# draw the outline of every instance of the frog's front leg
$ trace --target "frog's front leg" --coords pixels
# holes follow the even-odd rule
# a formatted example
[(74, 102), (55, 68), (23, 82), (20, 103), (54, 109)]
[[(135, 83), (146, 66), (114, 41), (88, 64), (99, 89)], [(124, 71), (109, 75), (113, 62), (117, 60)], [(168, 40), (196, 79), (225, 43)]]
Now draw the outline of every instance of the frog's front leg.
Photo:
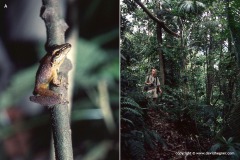
[(52, 72), (53, 80), (52, 78), (52, 83), (57, 86), (60, 86), (61, 82), (61, 78), (59, 81), (58, 76), (58, 72), (59, 71), (55, 70)]
[(56, 72), (54, 73), (55, 75), (53, 77), (52, 84), (57, 85), (55, 86), (60, 86), (61, 85), (66, 88), (68, 88), (69, 83), (68, 82), (68, 78), (67, 80), (66, 75), (65, 77), (63, 73)]

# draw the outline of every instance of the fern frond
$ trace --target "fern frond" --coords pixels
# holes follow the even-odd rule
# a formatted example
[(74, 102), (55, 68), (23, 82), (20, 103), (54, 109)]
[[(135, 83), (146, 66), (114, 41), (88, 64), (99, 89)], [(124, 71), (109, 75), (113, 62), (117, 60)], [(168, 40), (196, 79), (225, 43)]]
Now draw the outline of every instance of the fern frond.
[(213, 145), (210, 149), (210, 151), (215, 152), (219, 149), (221, 148), (221, 144), (219, 143), (217, 143)]
[(152, 130), (152, 134), (157, 142), (158, 142), (164, 147), (162, 148), (167, 148), (167, 145), (163, 139), (157, 132), (153, 131)]
[(127, 111), (132, 113), (138, 116), (142, 116), (143, 113), (135, 109), (130, 108), (126, 107), (122, 108), (121, 107), (121, 111)]
[(139, 159), (139, 160), (143, 159), (143, 158), (145, 154), (145, 152), (144, 143), (140, 141), (133, 140), (129, 140), (129, 144), (130, 154), (132, 155), (133, 159)]
[(145, 143), (147, 143), (151, 148), (152, 149), (153, 149), (155, 145), (154, 144), (153, 138), (152, 138), (150, 134), (146, 131), (145, 133), (144, 131), (144, 135)]
[(130, 120), (126, 118), (123, 118), (122, 116), (121, 120), (130, 124), (134, 126), (135, 126), (133, 122)]
[(132, 106), (138, 108), (138, 109), (142, 109), (139, 105), (139, 104), (135, 102), (132, 98), (127, 97), (123, 97), (125, 98), (122, 98), (121, 104), (124, 105)]

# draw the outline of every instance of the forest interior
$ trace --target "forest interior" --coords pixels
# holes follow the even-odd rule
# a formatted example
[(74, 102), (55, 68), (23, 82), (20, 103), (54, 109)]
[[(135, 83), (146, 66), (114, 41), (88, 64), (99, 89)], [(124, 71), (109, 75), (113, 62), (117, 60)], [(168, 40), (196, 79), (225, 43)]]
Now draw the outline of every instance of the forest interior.
[[(198, 1), (172, 0), (121, 0), (121, 38), (120, 42), (121, 54), (121, 159), (126, 160), (135, 159), (139, 160), (144, 159), (150, 160), (159, 159), (163, 160), (198, 159), (229, 159), (236, 160), (240, 159), (240, 110), (239, 106), (240, 102), (240, 17), (240, 1), (236, 0), (202, 0)], [(143, 90), (145, 80), (151, 68), (155, 67), (158, 70), (157, 75), (160, 80), (162, 93), (155, 104), (151, 99), (146, 98), (146, 94)]]

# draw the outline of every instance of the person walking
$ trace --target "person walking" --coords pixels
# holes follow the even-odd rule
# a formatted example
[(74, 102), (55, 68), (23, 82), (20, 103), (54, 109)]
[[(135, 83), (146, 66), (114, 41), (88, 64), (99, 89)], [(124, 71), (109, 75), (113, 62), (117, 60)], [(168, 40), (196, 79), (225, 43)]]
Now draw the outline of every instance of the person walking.
[(157, 76), (157, 70), (154, 68), (151, 69), (151, 74), (147, 76), (145, 80), (145, 84), (148, 86), (147, 89), (147, 96), (148, 98), (152, 98), (155, 103), (156, 103), (157, 99), (159, 96), (160, 95), (162, 94), (162, 91), (160, 87), (160, 82), (158, 77)]

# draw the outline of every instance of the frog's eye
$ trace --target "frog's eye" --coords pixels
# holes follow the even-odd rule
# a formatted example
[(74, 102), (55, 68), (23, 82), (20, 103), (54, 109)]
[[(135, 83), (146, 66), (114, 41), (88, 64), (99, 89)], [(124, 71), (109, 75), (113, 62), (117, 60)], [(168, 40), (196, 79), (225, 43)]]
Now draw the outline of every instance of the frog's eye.
[(58, 56), (60, 53), (60, 51), (57, 51), (53, 54), (56, 56)]
[(65, 56), (61, 54), (59, 53), (61, 52), (57, 53), (52, 57), (52, 62), (55, 63), (59, 63), (63, 61), (61, 60), (63, 60)]

